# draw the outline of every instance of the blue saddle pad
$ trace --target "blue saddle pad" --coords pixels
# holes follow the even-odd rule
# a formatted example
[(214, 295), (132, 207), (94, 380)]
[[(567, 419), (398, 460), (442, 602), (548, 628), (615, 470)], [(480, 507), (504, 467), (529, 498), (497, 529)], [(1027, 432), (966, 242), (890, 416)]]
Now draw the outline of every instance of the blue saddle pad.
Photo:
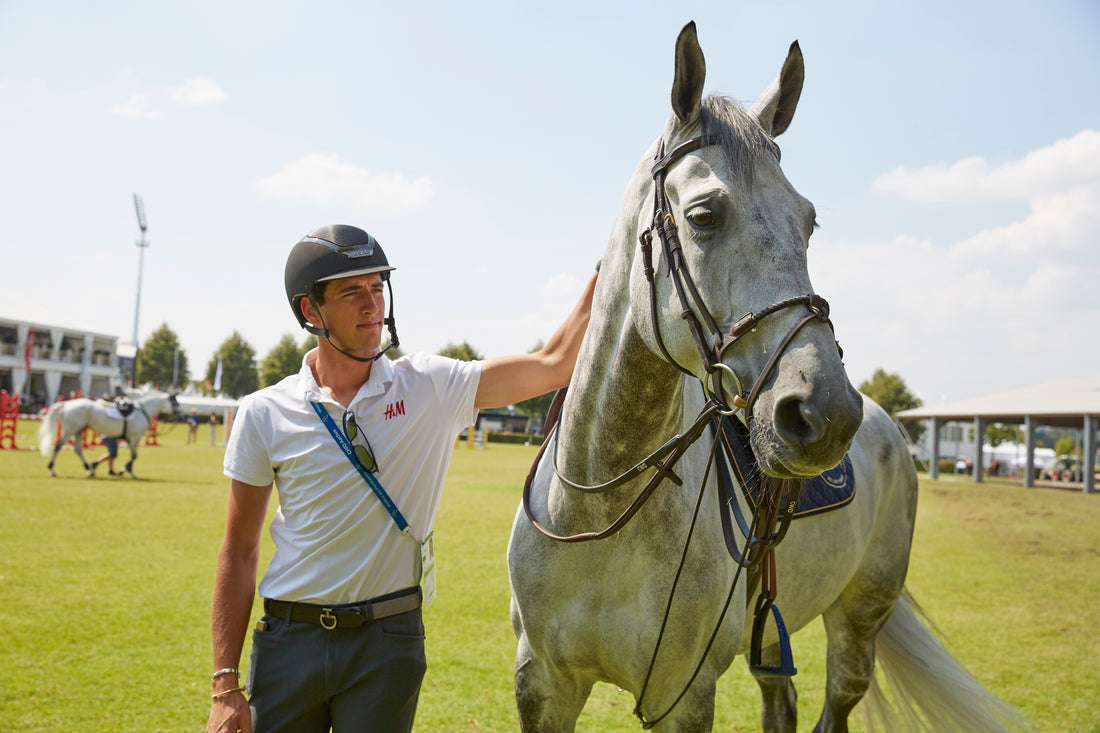
[[(793, 518), (799, 518), (840, 508), (852, 502), (856, 488), (850, 455), (846, 454), (838, 465), (813, 478), (804, 480), (802, 490), (796, 502)], [(746, 470), (750, 465), (755, 466), (755, 459), (749, 446), (747, 431), (740, 422), (727, 417), (721, 422), (726, 454), (733, 462), (743, 494), (754, 510), (759, 503), (763, 483), (758, 480), (746, 480), (746, 477), (758, 475), (758, 470)]]
[[(850, 457), (846, 454), (838, 465), (819, 475), (805, 481), (802, 491), (796, 503), (794, 515), (795, 519), (840, 508), (851, 502), (854, 496), (856, 485)], [(754, 508), (759, 500), (759, 491), (754, 494), (746, 491), (746, 496)]]

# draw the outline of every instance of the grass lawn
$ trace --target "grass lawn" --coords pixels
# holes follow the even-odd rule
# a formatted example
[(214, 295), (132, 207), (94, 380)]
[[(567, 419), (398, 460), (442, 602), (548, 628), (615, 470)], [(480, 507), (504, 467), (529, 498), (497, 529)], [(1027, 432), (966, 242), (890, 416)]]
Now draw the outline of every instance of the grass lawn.
[[(32, 450), (0, 451), (0, 624), (0, 731), (202, 730), (209, 708), (209, 604), (216, 552), (223, 526), (227, 482), (220, 474), (222, 447), (209, 447), (205, 430), (199, 445), (186, 446), (183, 426), (161, 434), (159, 447), (142, 448), (136, 467), (140, 480), (105, 477), (88, 480), (71, 452), (59, 455), (56, 480), (46, 477), (46, 460)], [(1020, 708), (1041, 731), (1100, 731), (1100, 498), (1071, 491), (951, 480), (923, 481), (909, 585), (960, 660), (996, 694)], [(492, 444), (488, 450), (457, 448), (436, 529), (439, 598), (425, 616), (429, 665), (417, 720), (417, 731), (516, 731), (512, 686), (513, 637), (508, 619), (508, 584), (504, 556), (520, 485), (536, 449)], [(818, 622), (793, 637), (802, 728), (811, 728), (824, 698), (824, 634)], [(759, 730), (759, 694), (739, 661), (720, 682), (715, 730)], [(631, 714), (633, 697), (601, 684), (577, 728), (584, 731), (640, 730)], [(20, 423), (20, 446), (33, 446), (35, 422)]]

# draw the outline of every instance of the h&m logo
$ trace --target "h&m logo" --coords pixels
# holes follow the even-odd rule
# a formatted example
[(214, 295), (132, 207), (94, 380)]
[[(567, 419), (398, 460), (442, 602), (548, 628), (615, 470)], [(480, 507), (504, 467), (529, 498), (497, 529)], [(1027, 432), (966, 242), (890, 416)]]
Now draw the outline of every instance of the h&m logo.
[(399, 400), (399, 401), (389, 404), (384, 413), (385, 419), (389, 420), (398, 416), (403, 416), (406, 414), (403, 400)]

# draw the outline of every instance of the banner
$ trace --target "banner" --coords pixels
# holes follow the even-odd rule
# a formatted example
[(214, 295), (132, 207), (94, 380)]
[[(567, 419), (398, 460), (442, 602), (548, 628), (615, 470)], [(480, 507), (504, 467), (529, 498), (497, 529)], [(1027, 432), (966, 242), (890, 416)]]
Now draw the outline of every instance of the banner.
[(213, 386), (213, 390), (215, 393), (220, 392), (223, 369), (222, 360), (219, 359), (216, 369)]

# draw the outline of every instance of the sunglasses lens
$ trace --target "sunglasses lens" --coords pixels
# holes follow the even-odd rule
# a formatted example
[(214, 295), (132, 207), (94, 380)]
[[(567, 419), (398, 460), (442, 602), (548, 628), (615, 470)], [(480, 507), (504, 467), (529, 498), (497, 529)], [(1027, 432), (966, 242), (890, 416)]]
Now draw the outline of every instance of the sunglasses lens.
[[(354, 454), (362, 466), (369, 472), (377, 472), (377, 464), (369, 446), (359, 445), (354, 445)], [(344, 426), (347, 436), (350, 441), (355, 441), (359, 435), (360, 431), (353, 415), (350, 411), (345, 414), (344, 421)]]
[(376, 468), (374, 457), (371, 454), (364, 446), (356, 445), (354, 448), (356, 456), (358, 459), (367, 470), (373, 472)]

